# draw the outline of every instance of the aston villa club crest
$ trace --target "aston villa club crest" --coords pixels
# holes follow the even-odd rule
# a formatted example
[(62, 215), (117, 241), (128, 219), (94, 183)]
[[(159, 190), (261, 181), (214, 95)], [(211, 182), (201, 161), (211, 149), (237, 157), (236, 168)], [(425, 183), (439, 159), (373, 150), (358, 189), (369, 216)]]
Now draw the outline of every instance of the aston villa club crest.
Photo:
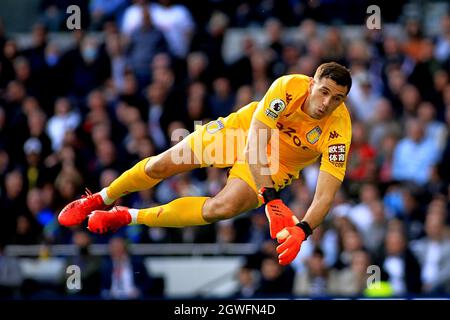
[(306, 136), (307, 140), (310, 144), (315, 144), (319, 139), (322, 132), (321, 128), (318, 126), (312, 129), (312, 130), (308, 132)]
[(206, 131), (211, 134), (213, 134), (220, 130), (224, 128), (224, 124), (219, 120), (215, 120), (217, 121), (212, 121), (209, 123), (208, 123), (206, 127)]

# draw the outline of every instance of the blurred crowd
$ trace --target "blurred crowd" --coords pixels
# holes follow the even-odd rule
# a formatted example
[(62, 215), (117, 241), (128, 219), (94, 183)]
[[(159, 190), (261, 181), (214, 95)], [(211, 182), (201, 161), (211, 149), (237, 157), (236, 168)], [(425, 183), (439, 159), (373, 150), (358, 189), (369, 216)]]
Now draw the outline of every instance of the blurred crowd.
[[(331, 24), (330, 11), (337, 22), (354, 23), (356, 18), (347, 2), (327, 1), (325, 7), (299, 1), (234, 1), (235, 6), (225, 5), (225, 1), (205, 1), (205, 10), (196, 10), (194, 1), (181, 2), (136, 0), (43, 1), (39, 19), (30, 31), (32, 43), (24, 48), (8, 32), (7, 26), (0, 25), (0, 249), (0, 270), (18, 270), (3, 252), (6, 245), (46, 244), (76, 244), (80, 249), (73, 259), (88, 257), (89, 243), (109, 243), (111, 252), (107, 260), (90, 260), (93, 284), (87, 294), (132, 299), (143, 293), (162, 295), (160, 278), (139, 279), (124, 275), (125, 288), (117, 285), (114, 258), (116, 251), (126, 252), (126, 243), (254, 243), (260, 250), (247, 258), (237, 277), (240, 288), (235, 297), (291, 294), (300, 296), (367, 295), (368, 267), (376, 265), (390, 295), (426, 294), (443, 295), (450, 293), (450, 12), (443, 14), (437, 34), (426, 34), (421, 20), (416, 17), (395, 21), (402, 27), (403, 35), (389, 34), (384, 29), (370, 30), (361, 24), (359, 38), (349, 38), (338, 24)], [(229, 220), (206, 226), (177, 229), (130, 226), (113, 235), (97, 236), (85, 232), (85, 225), (78, 228), (62, 228), (55, 218), (64, 205), (84, 194), (86, 188), (96, 191), (108, 184), (140, 159), (157, 154), (179, 141), (172, 138), (173, 131), (182, 127), (192, 132), (195, 120), (205, 122), (230, 113), (263, 96), (274, 79), (285, 74), (300, 73), (312, 76), (317, 66), (331, 59), (349, 67), (353, 77), (353, 86), (346, 103), (352, 116), (353, 135), (345, 181), (326, 220), (303, 245), (300, 253), (291, 266), (283, 267), (277, 263), (276, 244), (269, 236), (267, 220), (261, 208)], [(207, 168), (169, 178), (153, 189), (131, 194), (121, 199), (119, 204), (137, 208), (149, 207), (185, 196), (215, 195), (226, 182), (227, 170)], [(319, 165), (304, 170), (300, 178), (282, 192), (283, 197), (300, 219), (312, 201)], [(241, 53), (237, 59), (227, 62), (223, 54), (224, 41), (229, 28), (259, 27), (264, 33), (263, 46), (248, 32), (237, 51)], [(76, 2), (82, 9), (82, 30), (65, 31), (65, 7)], [(24, 283), (18, 275), (0, 277), (0, 293)], [(73, 46), (66, 48), (51, 37), (52, 32), (65, 32), (72, 36)], [(143, 268), (142, 263), (128, 256), (125, 271)], [(302, 36), (298, 39), (285, 39), (286, 27), (293, 28)], [(20, 292), (33, 292), (33, 285), (25, 283)], [(365, 16), (365, 1), (359, 1), (360, 11)], [(319, 26), (326, 25), (324, 33), (320, 35)]]

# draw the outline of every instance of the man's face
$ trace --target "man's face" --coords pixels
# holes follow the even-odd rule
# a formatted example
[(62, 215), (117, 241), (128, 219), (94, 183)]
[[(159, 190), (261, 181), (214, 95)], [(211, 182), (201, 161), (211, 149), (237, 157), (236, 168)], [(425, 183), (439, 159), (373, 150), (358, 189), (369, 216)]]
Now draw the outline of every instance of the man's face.
[(311, 117), (315, 119), (321, 119), (327, 116), (333, 112), (345, 99), (347, 95), (347, 87), (339, 85), (333, 80), (325, 77), (321, 79), (312, 79), (309, 88), (310, 97), (309, 100), (309, 104), (304, 111)]

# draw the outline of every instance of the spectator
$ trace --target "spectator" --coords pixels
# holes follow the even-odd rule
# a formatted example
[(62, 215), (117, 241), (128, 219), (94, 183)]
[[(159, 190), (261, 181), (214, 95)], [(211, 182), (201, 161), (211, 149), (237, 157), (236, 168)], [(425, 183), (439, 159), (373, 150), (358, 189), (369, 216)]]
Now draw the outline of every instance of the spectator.
[(394, 229), (387, 232), (384, 245), (385, 253), (378, 265), (381, 266), (388, 275), (389, 282), (392, 287), (394, 295), (398, 296), (402, 296), (406, 294), (421, 294), (421, 289), (420, 266), (416, 258), (407, 245), (407, 239), (405, 236), (403, 229)]
[(121, 33), (127, 36), (131, 35), (131, 34), (142, 26), (144, 18), (142, 8), (146, 9), (150, 11), (150, 6), (147, 0), (132, 0), (133, 4), (129, 6), (125, 9), (123, 18), (121, 26)]
[(129, 125), (129, 134), (124, 138), (123, 142), (124, 146), (123, 146), (127, 153), (133, 157), (137, 158), (138, 150), (139, 146), (142, 140), (148, 138), (148, 133), (146, 124), (142, 121), (136, 121)]
[(95, 88), (101, 85), (110, 77), (111, 71), (111, 63), (109, 57), (101, 46), (98, 39), (92, 35), (88, 35), (81, 38), (79, 45), (68, 58), (66, 56), (66, 65), (68, 78), (71, 80), (69, 93), (74, 95), (79, 98), (87, 94)]
[(215, 226), (216, 230), (216, 234), (217, 236), (216, 241), (217, 243), (226, 245), (227, 244), (236, 242), (236, 233), (234, 225), (233, 220), (224, 220), (219, 223)]
[(434, 44), (432, 40), (428, 38), (423, 40), (422, 45), (420, 49), (418, 60), (415, 65), (409, 77), (409, 82), (417, 87), (420, 93), (421, 97), (426, 100), (431, 100), (436, 93), (434, 89), (433, 74), (442, 66), (434, 57)]
[(154, 82), (147, 87), (147, 93), (146, 97), (148, 102), (148, 115), (149, 133), (152, 137), (155, 144), (156, 150), (165, 150), (168, 145), (168, 141), (160, 122), (161, 118), (165, 112), (164, 107), (167, 91), (161, 83)]
[(405, 22), (405, 27), (407, 39), (403, 44), (403, 50), (407, 57), (412, 60), (413, 64), (420, 60), (420, 56), (422, 49), (424, 45), (425, 38), (423, 32), (423, 26), (417, 17), (409, 17)]
[(346, 42), (344, 38), (340, 29), (332, 25), (325, 33), (324, 40), (324, 54), (323, 58), (327, 61), (335, 61), (339, 63), (345, 64), (345, 52)]
[[(60, 80), (65, 76), (63, 69), (63, 52), (58, 42), (52, 40), (46, 45), (44, 53), (45, 61), (45, 66), (40, 74), (36, 74), (36, 78), (32, 80), (37, 81), (37, 87), (39, 91), (35, 96), (37, 97), (43, 106), (49, 105), (53, 105), (57, 97), (67, 94), (67, 88), (65, 83)], [(46, 78), (45, 84), (36, 80), (40, 78)]]
[(365, 127), (363, 122), (354, 122), (352, 132), (352, 141), (349, 158), (349, 164), (347, 172), (348, 179), (354, 181), (356, 186), (361, 183), (374, 181), (376, 174), (376, 165), (375, 163), (376, 151), (368, 142), (368, 129)]
[(234, 106), (235, 102), (235, 98), (233, 94), (231, 89), (231, 85), (228, 79), (224, 77), (220, 77), (215, 79), (213, 83), (213, 87), (214, 93), (210, 96), (209, 101), (210, 106), (211, 110), (211, 118), (217, 118), (229, 114)]
[(229, 26), (229, 19), (227, 15), (220, 11), (214, 11), (210, 17), (208, 22), (205, 28), (206, 30), (197, 29), (193, 36), (190, 52), (195, 52), (200, 51), (206, 54), (209, 60), (211, 76), (213, 78), (219, 77), (226, 74), (226, 66), (223, 55), (222, 50), (228, 26)]
[(94, 0), (89, 2), (90, 22), (90, 29), (95, 30), (101, 30), (105, 22), (110, 21), (117, 21), (119, 25), (121, 22), (126, 8), (129, 4), (129, 0)]
[(228, 76), (230, 79), (234, 89), (238, 88), (244, 85), (252, 85), (252, 68), (250, 58), (253, 52), (257, 50), (256, 44), (254, 39), (247, 35), (242, 38), (241, 43), (242, 48), (240, 51), (241, 55), (231, 62), (229, 66)]
[(442, 63), (450, 58), (450, 14), (446, 14), (442, 16), (440, 23), (442, 25), (436, 38), (436, 44), (434, 52), (436, 59)]
[(382, 149), (382, 141), (386, 135), (397, 136), (397, 137), (401, 135), (401, 127), (397, 120), (396, 122), (394, 111), (391, 103), (388, 99), (384, 98), (379, 98), (376, 103), (374, 107), (374, 113), (372, 118), (368, 122), (370, 126), (369, 133), (369, 144), (377, 150)]
[(25, 142), (24, 147), (24, 151), (26, 158), (27, 186), (30, 190), (35, 187), (42, 184), (44, 180), (46, 175), (45, 168), (42, 163), (41, 160), (42, 145), (38, 139), (34, 138), (30, 138)]
[(168, 51), (166, 41), (162, 32), (154, 26), (151, 16), (146, 7), (141, 7), (143, 20), (142, 25), (129, 36), (129, 44), (127, 50), (127, 55), (128, 63), (138, 79), (140, 89), (144, 87), (150, 82), (151, 76), (151, 64), (155, 56), (159, 53), (164, 53)]
[[(84, 113), (82, 128), (85, 133), (94, 137), (93, 131), (96, 126), (101, 126), (103, 130), (107, 128), (111, 130), (112, 122), (111, 117), (108, 112), (108, 108), (106, 98), (101, 90), (96, 89), (91, 91), (87, 97), (87, 109)], [(107, 136), (113, 138), (111, 131)]]
[(127, 61), (125, 51), (125, 47), (123, 37), (119, 34), (114, 33), (107, 36), (106, 41), (106, 51), (110, 59), (111, 65), (110, 67), (111, 71), (111, 78), (114, 89), (120, 92), (124, 89), (124, 80), (125, 74), (127, 70)]
[(32, 245), (38, 243), (42, 240), (42, 229), (38, 222), (36, 221), (35, 217), (28, 214), (25, 212), (18, 215), (15, 223), (16, 227), (14, 231), (15, 233), (12, 239), (11, 243), (18, 245)]
[(368, 227), (367, 231), (364, 234), (364, 243), (372, 257), (376, 257), (379, 255), (383, 256), (384, 252), (380, 252), (382, 248), (388, 226), (389, 218), (383, 203), (381, 200), (375, 200), (369, 203), (369, 209), (372, 215), (372, 221)]
[(339, 270), (347, 267), (351, 265), (352, 261), (352, 254), (358, 250), (366, 249), (364, 247), (364, 242), (362, 236), (354, 226), (350, 224), (349, 226), (341, 230), (339, 235), (341, 239), (342, 243), (342, 247), (338, 254), (337, 261), (333, 267)]
[(47, 132), (52, 142), (52, 148), (54, 151), (58, 151), (61, 149), (65, 133), (70, 130), (75, 130), (79, 125), (81, 121), (80, 115), (72, 106), (70, 101), (66, 98), (59, 98), (55, 103), (55, 111), (54, 115), (50, 118), (47, 124)]
[(14, 125), (23, 125), (22, 121), (23, 119), (22, 115), (24, 114), (24, 110), (22, 108), (23, 103), (26, 98), (26, 89), (24, 85), (18, 81), (14, 80), (9, 82), (4, 93), (3, 97), (3, 101), (8, 118), (11, 119), (11, 123), (14, 127)]
[(440, 158), (440, 154), (437, 143), (431, 143), (425, 139), (425, 129), (423, 123), (417, 119), (410, 119), (407, 123), (407, 136), (399, 141), (395, 149), (393, 157), (392, 172), (393, 178), (399, 181), (415, 182), (420, 185), (425, 184), (430, 178), (431, 170), (432, 166), (436, 164)]
[(315, 250), (319, 250), (326, 268), (330, 268), (335, 265), (337, 261), (339, 248), (337, 242), (338, 242), (337, 235), (334, 229), (330, 228), (325, 229), (325, 227), (321, 226), (316, 228), (314, 234), (311, 239), (312, 241), (305, 242), (302, 246), (301, 251), (293, 262), (291, 266), (295, 269), (296, 273), (303, 273), (307, 267), (307, 262), (315, 252)]
[(449, 285), (450, 281), (450, 241), (446, 235), (445, 212), (434, 211), (427, 214), (425, 222), (425, 228), (426, 236), (418, 240), (414, 241), (410, 244), (413, 252), (419, 261), (421, 266), (421, 279), (423, 284), (422, 288), (423, 292), (432, 295), (450, 293)]
[(394, 180), (392, 174), (393, 157), (398, 138), (396, 135), (387, 133), (383, 138), (381, 142), (381, 146), (377, 156), (378, 180), (382, 185), (386, 185), (390, 183)]
[(186, 127), (193, 131), (195, 128), (193, 124), (195, 120), (202, 122), (211, 120), (209, 109), (207, 105), (206, 87), (203, 83), (199, 82), (194, 82), (189, 85), (188, 89), (187, 106), (186, 104), (187, 113), (187, 117), (185, 120), (184, 118)]
[(316, 247), (313, 251), (310, 257), (307, 258), (306, 263), (306, 269), (301, 272), (297, 272), (295, 278), (293, 292), (295, 295), (304, 296), (321, 297), (329, 295), (331, 276), (329, 267), (326, 266), (324, 259), (324, 254), (322, 250)]
[(80, 268), (81, 274), (80, 284), (81, 282), (81, 288), (75, 289), (66, 289), (68, 295), (79, 299), (82, 298), (92, 298), (96, 299), (100, 296), (101, 274), (101, 257), (97, 255), (92, 255), (91, 248), (92, 240), (90, 234), (82, 230), (74, 230), (72, 241), (76, 248), (76, 252), (74, 256), (70, 256), (66, 261), (67, 266), (76, 266)]
[(264, 27), (264, 31), (266, 35), (266, 38), (268, 42), (268, 47), (272, 51), (270, 52), (271, 58), (270, 60), (275, 61), (280, 60), (281, 58), (283, 47), (284, 47), (282, 35), (283, 27), (282, 23), (276, 18), (269, 18), (265, 23)]
[(402, 120), (406, 123), (409, 119), (417, 117), (417, 110), (418, 106), (422, 99), (419, 91), (416, 86), (408, 83), (401, 87), (399, 96), (401, 111), (400, 109)]
[(265, 241), (269, 240), (268, 231), (269, 233), (269, 228), (266, 216), (263, 212), (252, 212), (250, 219), (250, 225), (246, 233), (247, 237), (247, 242), (250, 243), (255, 244), (259, 249)]
[(414, 184), (403, 184), (400, 189), (401, 197), (401, 218), (405, 224), (408, 240), (417, 239), (423, 236), (424, 223), (425, 217), (424, 193), (422, 188)]
[(242, 85), (244, 86), (239, 87), (236, 94), (236, 100), (233, 107), (232, 111), (234, 112), (238, 110), (252, 101), (253, 97), (253, 91), (251, 87), (247, 85)]
[(24, 177), (21, 171), (16, 169), (7, 173), (5, 176), (4, 185), (4, 192), (1, 197), (2, 211), (1, 213), (3, 222), (0, 226), (0, 243), (8, 244), (11, 243), (15, 233), (17, 223), (17, 219), (20, 214), (24, 214), (26, 211), (25, 202), (26, 192), (26, 188), (24, 185)]
[(436, 107), (432, 103), (428, 102), (423, 102), (418, 105), (417, 115), (418, 119), (424, 124), (425, 128), (425, 139), (431, 144), (437, 144), (437, 147), (440, 154), (443, 151), (448, 133), (445, 124), (441, 122), (436, 120)]
[(256, 292), (256, 297), (263, 297), (280, 295), (285, 294), (291, 294), (293, 289), (293, 285), (294, 273), (292, 269), (288, 266), (285, 268), (279, 264), (276, 259), (267, 257), (262, 260), (261, 269), (261, 277), (259, 286)]
[(38, 23), (33, 26), (32, 31), (32, 45), (21, 52), (21, 56), (22, 55), (29, 61), (31, 70), (32, 73), (38, 75), (44, 70), (46, 66), (45, 57), (45, 50), (48, 40), (48, 32), (47, 28), (42, 24)]
[(346, 267), (336, 273), (330, 285), (329, 293), (339, 296), (353, 297), (362, 295), (365, 291), (367, 287), (368, 278), (370, 274), (367, 272), (371, 262), (371, 258), (369, 253), (361, 248), (352, 252), (351, 257), (350, 264)]
[[(300, 44), (294, 41), (288, 41), (290, 42), (286, 42), (283, 48), (281, 56), (282, 63), (284, 67), (283, 72), (284, 73), (294, 73), (294, 69), (296, 68), (297, 64), (301, 57), (301, 49)], [(271, 56), (264, 57), (264, 59), (269, 60), (267, 59)]]
[(193, 52), (188, 54), (187, 59), (187, 73), (185, 83), (186, 87), (195, 82), (199, 82), (205, 85), (209, 84), (211, 80), (210, 78), (208, 64), (209, 66), (209, 61), (207, 56), (201, 52)]
[(392, 66), (386, 67), (385, 95), (391, 102), (394, 110), (394, 114), (399, 117), (403, 117), (403, 107), (401, 97), (402, 92), (406, 85), (407, 81), (405, 73), (401, 70), (401, 66), (397, 66), (397, 64)]
[(447, 138), (440, 163), (438, 165), (438, 170), (439, 174), (444, 180), (448, 185), (450, 182), (450, 169), (448, 165), (447, 164), (449, 163), (450, 159), (450, 110), (450, 104), (449, 104), (446, 109), (446, 119), (447, 127), (448, 131)]
[(360, 191), (358, 204), (352, 207), (348, 212), (348, 216), (352, 222), (365, 237), (368, 234), (370, 227), (373, 223), (374, 218), (373, 214), (371, 210), (371, 206), (374, 202), (379, 200), (379, 192), (375, 184), (371, 184), (367, 183), (362, 185)]
[(191, 14), (187, 8), (181, 4), (173, 4), (171, 0), (158, 0), (158, 3), (153, 3), (151, 6), (151, 14), (152, 20), (157, 28), (162, 31), (165, 37), (172, 55), (180, 59), (184, 58), (187, 56), (195, 27), (195, 23), (192, 18)]
[(450, 75), (447, 71), (443, 69), (438, 69), (433, 75), (433, 82), (435, 94), (430, 100), (436, 108), (436, 120), (440, 121), (445, 122), (445, 106), (449, 99), (450, 85), (448, 85), (450, 81), (449, 79)]
[[(41, 144), (41, 160), (43, 160), (49, 156), (53, 152), (50, 139), (46, 132), (47, 117), (43, 111), (36, 106), (36, 110), (31, 112), (27, 113), (27, 119), (30, 139), (34, 139)], [(27, 101), (33, 101), (33, 98), (27, 98), (24, 103), (24, 108)]]
[(30, 217), (32, 217), (34, 221), (38, 223), (41, 228), (44, 228), (52, 223), (55, 217), (54, 212), (45, 207), (44, 199), (42, 196), (42, 190), (37, 188), (33, 188), (28, 192), (27, 197), (27, 207), (29, 211)]
[(101, 293), (102, 297), (106, 299), (112, 299), (123, 300), (144, 298), (148, 293), (151, 286), (151, 281), (144, 264), (138, 257), (134, 256), (129, 253), (125, 239), (118, 237), (112, 237), (109, 243), (110, 255), (105, 259), (101, 269), (102, 278)]
[(97, 182), (101, 173), (105, 169), (114, 169), (120, 171), (122, 165), (119, 159), (118, 149), (111, 140), (107, 140), (102, 143), (96, 146), (96, 156), (91, 168), (92, 172), (96, 175)]
[(364, 70), (353, 76), (354, 80), (354, 86), (348, 96), (349, 106), (353, 115), (354, 115), (355, 119), (366, 123), (370, 121), (374, 118), (374, 114), (376, 109), (376, 104), (379, 98), (378, 94), (373, 86), (373, 81), (370, 77), (369, 73), (365, 70)]
[(0, 241), (0, 298), (3, 299), (20, 298), (20, 289), (22, 285), (24, 277), (22, 273), (19, 260), (13, 256), (9, 256), (5, 254), (5, 246)]
[[(39, 9), (41, 13), (40, 19), (45, 26), (51, 31), (56, 32), (60, 31), (65, 30), (66, 12), (68, 7), (72, 5), (77, 5), (80, 9), (81, 12), (88, 12), (88, 5), (89, 1), (85, 0), (41, 0), (40, 2)], [(90, 20), (87, 15), (81, 15), (81, 24), (83, 28), (87, 28), (89, 24)]]
[(255, 270), (245, 265), (239, 269), (237, 276), (239, 284), (238, 285), (238, 290), (234, 292), (231, 296), (231, 298), (242, 299), (255, 297), (254, 296), (258, 288), (259, 277), (259, 273)]
[(35, 96), (40, 94), (40, 88), (38, 83), (36, 83), (35, 76), (33, 80), (29, 62), (24, 56), (20, 56), (13, 60), (13, 66), (16, 76), (16, 80), (20, 82), (24, 85), (26, 89), (28, 94)]

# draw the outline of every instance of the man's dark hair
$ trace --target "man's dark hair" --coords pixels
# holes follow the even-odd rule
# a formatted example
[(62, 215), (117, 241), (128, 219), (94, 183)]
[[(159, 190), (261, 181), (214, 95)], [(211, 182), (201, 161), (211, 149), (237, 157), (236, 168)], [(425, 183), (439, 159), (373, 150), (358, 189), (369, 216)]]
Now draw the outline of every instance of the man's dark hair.
[(334, 81), (339, 85), (347, 87), (347, 95), (351, 89), (352, 83), (352, 79), (349, 70), (345, 67), (335, 62), (328, 62), (320, 65), (317, 69), (315, 74), (315, 78), (320, 79), (324, 78), (329, 78)]
[(312, 257), (316, 255), (320, 257), (320, 258), (324, 258), (324, 253), (322, 249), (319, 246), (315, 246), (313, 249)]

